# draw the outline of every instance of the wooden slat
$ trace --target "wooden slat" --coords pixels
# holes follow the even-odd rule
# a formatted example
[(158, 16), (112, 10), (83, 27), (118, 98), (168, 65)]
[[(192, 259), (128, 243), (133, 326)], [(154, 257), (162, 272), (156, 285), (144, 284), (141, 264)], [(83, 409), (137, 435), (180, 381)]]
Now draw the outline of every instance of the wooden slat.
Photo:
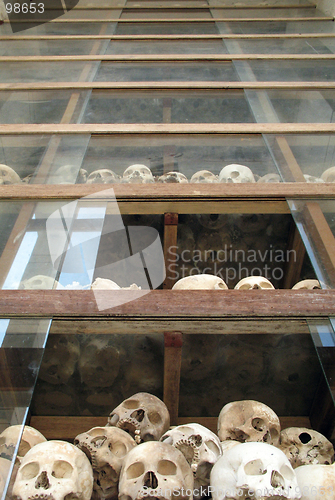
[[(247, 5), (242, 7), (238, 5), (226, 6), (228, 5), (218, 6), (200, 5), (195, 2), (188, 2), (183, 5), (179, 4), (172, 7), (167, 7), (162, 5), (170, 0), (165, 0), (161, 5), (156, 0), (154, 7), (156, 9), (172, 10), (175, 11), (187, 9), (199, 10), (198, 9), (222, 10), (226, 9), (231, 10), (249, 9), (253, 10), (258, 9), (266, 10), (273, 9), (316, 9), (316, 6), (309, 3), (304, 4), (296, 3), (298, 4), (268, 5), (254, 5), (256, 6)], [(97, 10), (120, 10), (121, 6), (106, 6), (108, 7), (100, 6), (86, 6), (77, 5), (71, 10), (75, 11), (86, 10), (92, 11)], [(127, 5), (127, 4), (122, 7), (122, 11), (130, 10), (139, 11), (141, 10), (154, 9), (150, 2), (146, 5), (141, 4), (137, 6)], [(51, 10), (54, 11), (63, 11), (63, 9), (46, 6), (45, 7), (45, 11)]]
[(165, 344), (164, 351), (164, 391), (163, 399), (169, 411), (170, 417), (170, 425), (178, 425), (179, 394), (182, 354), (182, 334), (178, 332), (165, 332), (164, 337)]
[(174, 264), (176, 264), (177, 254), (171, 257), (170, 251), (171, 247), (176, 248), (177, 246), (178, 215), (178, 213), (164, 213), (164, 257), (166, 268), (166, 276), (163, 285), (163, 289), (171, 289), (175, 282), (174, 273)]
[[(74, 24), (83, 23), (87, 24), (98, 23), (132, 23), (136, 24), (141, 23), (184, 23), (191, 24), (196, 23), (229, 22), (309, 22), (319, 22), (332, 21), (335, 19), (331, 16), (317, 16), (307, 17), (274, 17), (270, 18), (258, 17), (246, 17), (242, 18), (232, 17), (202, 18), (153, 18), (145, 18), (141, 19), (137, 18), (122, 19), (104, 18), (91, 19), (83, 18), (71, 18), (43, 19), (44, 22), (67, 24), (74, 23)], [(30, 23), (37, 21), (33, 18), (29, 19), (25, 18), (23, 19), (19, 19), (11, 20), (11, 23)], [(6, 19), (3, 23), (10, 23)]]
[(290, 289), (300, 280), (301, 272), (303, 265), (306, 250), (301, 238), (300, 234), (293, 220), (291, 223), (290, 233), (288, 243), (288, 248), (293, 250), (294, 252), (289, 255), (288, 263), (286, 263), (282, 287), (286, 289)]

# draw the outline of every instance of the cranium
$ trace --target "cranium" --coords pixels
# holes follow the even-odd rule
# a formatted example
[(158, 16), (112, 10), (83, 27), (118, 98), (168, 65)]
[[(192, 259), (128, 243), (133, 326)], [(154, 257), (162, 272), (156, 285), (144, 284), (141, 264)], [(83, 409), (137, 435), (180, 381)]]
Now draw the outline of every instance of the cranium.
[(165, 404), (157, 397), (148, 393), (142, 392), (134, 395), (124, 401), (110, 413), (107, 426), (116, 426), (126, 431), (138, 442), (152, 441), (154, 440), (158, 441), (162, 435), (166, 432), (170, 424), (170, 418), (168, 410)]
[(199, 171), (194, 174), (193, 175), (190, 180), (190, 183), (218, 183), (219, 181), (218, 176), (207, 170), (203, 170)]
[(265, 442), (277, 446), (279, 445), (280, 429), (280, 422), (278, 417), (273, 410), (266, 405), (260, 402), (252, 400), (244, 400), (229, 403), (222, 408), (218, 418), (218, 435), (221, 441), (230, 440), (236, 440), (242, 442)]
[(319, 281), (318, 280), (308, 279), (307, 280), (303, 280), (295, 284), (295, 285), (291, 288), (296, 290), (299, 289), (311, 289), (309, 290), (316, 289), (321, 289), (321, 286)]
[(119, 500), (136, 500), (154, 498), (162, 500), (192, 500), (193, 496), (193, 484), (194, 484), (192, 471), (187, 461), (182, 453), (171, 445), (160, 442), (148, 442), (141, 444), (130, 451), (126, 457), (124, 463), (120, 476), (119, 489)]
[[(3, 458), (0, 457), (0, 492), (4, 493), (9, 472), (10, 472), (11, 465), (11, 461), (7, 459)], [(9, 497), (10, 499), (12, 495), (10, 493)], [(9, 493), (7, 490), (7, 494)]]
[(143, 183), (154, 183), (154, 178), (151, 171), (147, 166), (140, 164), (134, 164), (125, 169), (122, 180), (123, 183), (134, 183), (138, 184)]
[[(23, 425), (13, 425), (6, 428), (0, 435), (0, 456), (9, 460), (13, 459), (14, 452), (18, 441), (21, 440), (17, 454), (16, 460), (20, 463), (27, 452), (33, 447), (39, 443), (46, 441), (46, 438), (37, 430), (32, 427), (25, 425), (22, 432), (22, 426)], [(23, 435), (20, 440), (21, 431)]]
[(201, 226), (205, 227), (207, 229), (220, 229), (226, 225), (228, 220), (228, 218), (226, 214), (202, 214), (197, 216), (197, 218)]
[(334, 457), (334, 449), (332, 443), (324, 436), (320, 433), (314, 430), (306, 428), (291, 427), (283, 430), (280, 435), (280, 449), (285, 453), (293, 468), (303, 465), (314, 464), (332, 464)]
[(320, 178), (306, 174), (304, 174), (304, 177), (307, 183), (322, 183), (325, 181), (321, 178)]
[(326, 170), (322, 173), (321, 178), (324, 182), (335, 182), (335, 167), (332, 167)]
[(39, 373), (39, 377), (40, 379), (52, 384), (66, 384), (74, 373), (80, 354), (80, 349), (79, 342), (75, 335), (70, 335), (56, 334), (49, 337), (43, 357)]
[(113, 384), (119, 372), (121, 359), (121, 354), (119, 349), (115, 346), (110, 344), (110, 340), (106, 336), (102, 338), (94, 338), (87, 343), (82, 349), (78, 365), (81, 381), (83, 383), (90, 387), (108, 387)]
[(158, 178), (158, 182), (163, 183), (188, 183), (188, 181), (187, 177), (183, 174), (179, 172), (168, 172)]
[(42, 275), (37, 275), (25, 280), (21, 281), (19, 287), (21, 289), (62, 289), (64, 288), (60, 283), (53, 278), (48, 276)]
[(219, 182), (226, 183), (252, 183), (256, 182), (252, 172), (249, 167), (243, 165), (237, 164), (230, 164), (225, 167), (220, 171), (219, 178)]
[(67, 442), (61, 441), (46, 441), (35, 446), (25, 455), (21, 462), (13, 488), (13, 499), (18, 500), (66, 500), (71, 499), (90, 500), (93, 487), (93, 474), (91, 465), (86, 455), (75, 446)]
[(181, 451), (190, 465), (194, 475), (194, 487), (197, 489), (203, 486), (203, 494), (195, 495), (197, 499), (205, 495), (206, 489), (209, 485), (210, 472), (214, 464), (222, 454), (220, 442), (217, 436), (211, 431), (202, 425), (195, 423), (191, 423), (174, 427), (168, 431), (161, 437), (160, 441), (171, 445)]
[(315, 464), (317, 465), (304, 465), (296, 468), (295, 472), (297, 480), (301, 493), (301, 500), (334, 500), (335, 480), (335, 464), (329, 465)]
[(18, 174), (10, 167), (4, 164), (0, 164), (0, 185), (6, 185), (19, 183), (22, 181), (21, 180)]
[(93, 283), (92, 282), (91, 289), (96, 289), (117, 290), (121, 290), (119, 289), (128, 290), (138, 290), (142, 288), (140, 286), (139, 288), (136, 284), (132, 284), (128, 287), (120, 287), (118, 284), (111, 280), (103, 278), (96, 278), (94, 282)]
[(89, 184), (103, 184), (116, 183), (120, 182), (121, 177), (111, 170), (105, 169), (94, 170), (88, 177), (86, 183)]
[(94, 478), (93, 491), (92, 500), (98, 500), (117, 499), (118, 495), (118, 486), (120, 473), (125, 457), (129, 451), (137, 445), (133, 438), (126, 432), (116, 427), (95, 427), (86, 432), (79, 435), (74, 439), (74, 444), (84, 452), (88, 457), (92, 465)]
[(281, 182), (281, 179), (279, 175), (278, 174), (270, 173), (259, 178), (257, 182), (262, 183), (276, 183)]
[(64, 165), (58, 168), (54, 174), (50, 176), (49, 181), (53, 184), (62, 184), (85, 183), (87, 178), (87, 171), (83, 169), (78, 170), (78, 166), (74, 165)]
[(300, 495), (297, 480), (293, 469), (284, 453), (279, 449), (271, 445), (264, 443), (257, 443), (252, 442), (239, 444), (225, 451), (213, 467), (210, 478), (210, 482), (212, 489), (212, 496), (213, 500), (235, 500), (242, 499), (247, 500), (251, 499), (260, 500), (274, 499), (272, 500), (299, 499)]
[(240, 214), (233, 218), (236, 225), (244, 235), (252, 235), (257, 234), (265, 230), (265, 229), (269, 223), (269, 216), (264, 214)]
[(269, 280), (261, 276), (251, 276), (242, 279), (236, 284), (234, 288), (240, 290), (261, 289), (274, 289), (274, 287)]
[(186, 277), (178, 280), (172, 288), (173, 290), (196, 289), (219, 290), (229, 289), (223, 280), (217, 276), (206, 274), (200, 274)]

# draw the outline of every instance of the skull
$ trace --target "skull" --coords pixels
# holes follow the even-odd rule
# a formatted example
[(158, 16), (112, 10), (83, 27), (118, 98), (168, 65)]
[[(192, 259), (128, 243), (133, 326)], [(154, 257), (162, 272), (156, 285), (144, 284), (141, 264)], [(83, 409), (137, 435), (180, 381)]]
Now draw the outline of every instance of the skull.
[(168, 444), (161, 442), (147, 442), (141, 444), (129, 452), (125, 459), (123, 467), (120, 474), (119, 491), (119, 500), (136, 500), (154, 498), (162, 500), (192, 500), (193, 494), (193, 475), (190, 466), (181, 451)]
[(13, 488), (13, 500), (66, 500), (71, 499), (90, 500), (93, 487), (93, 476), (92, 467), (86, 455), (74, 445), (64, 441), (46, 441), (35, 446), (25, 455), (21, 462)]
[(51, 384), (66, 384), (74, 373), (75, 369), (80, 353), (80, 349), (79, 342), (75, 335), (53, 335), (49, 337), (39, 372), (39, 378)]
[(205, 495), (206, 488), (209, 484), (209, 479), (211, 470), (214, 464), (222, 454), (220, 442), (217, 436), (211, 431), (202, 425), (195, 423), (174, 427), (163, 435), (159, 441), (172, 445), (183, 453), (187, 461), (190, 465), (194, 475), (194, 485), (196, 489), (203, 487), (203, 495), (195, 495), (198, 499)]
[(216, 290), (220, 290), (229, 289), (225, 283), (222, 279), (217, 276), (206, 274), (198, 274), (200, 275), (195, 275), (182, 278), (182, 279), (178, 280), (172, 288), (174, 290), (184, 290), (199, 289)]
[(6, 428), (0, 435), (0, 456), (9, 460), (13, 459), (15, 448), (19, 440), (20, 440), (20, 443), (16, 459), (17, 462), (21, 463), (22, 459), (29, 450), (33, 447), (39, 443), (46, 441), (46, 438), (37, 430), (32, 427), (28, 426), (24, 426), (22, 435), (21, 440), (20, 439), (22, 429), (22, 425), (13, 425)]
[(218, 183), (218, 176), (207, 170), (202, 170), (200, 171), (199, 171), (194, 174), (193, 175), (190, 180), (190, 183)]
[(168, 172), (158, 178), (158, 182), (163, 183), (188, 183), (188, 181), (187, 177), (183, 174), (179, 172)]
[(80, 169), (78, 174), (78, 166), (74, 165), (64, 165), (56, 170), (55, 174), (50, 176), (50, 180), (52, 184), (62, 184), (85, 183), (87, 178), (87, 171), (83, 169)]
[(93, 491), (92, 500), (118, 499), (118, 486), (121, 467), (128, 452), (137, 445), (133, 438), (124, 431), (116, 427), (95, 427), (88, 431), (77, 436), (73, 443), (84, 452), (88, 457), (92, 465), (94, 478)]
[(128, 287), (121, 287), (114, 282), (114, 281), (107, 279), (97, 277), (91, 286), (91, 289), (96, 289), (117, 290), (121, 290), (119, 289), (128, 290), (139, 290), (142, 289), (135, 284), (132, 284)]
[[(7, 459), (3, 458), (0, 457), (0, 491), (2, 494), (5, 490), (8, 475), (10, 471), (11, 465), (11, 461)], [(10, 499), (12, 495), (9, 495)]]
[(243, 400), (226, 404), (220, 412), (218, 419), (218, 435), (221, 441), (230, 440), (234, 440), (242, 442), (265, 442), (277, 446), (279, 445), (280, 429), (280, 422), (278, 417), (273, 410), (266, 405), (260, 402), (252, 400)]
[(282, 431), (280, 435), (280, 448), (285, 454), (289, 460), (293, 468), (303, 465), (314, 464), (332, 464), (334, 457), (334, 449), (332, 443), (324, 436), (318, 432), (307, 428), (290, 427)]
[(193, 335), (184, 335), (183, 344), (181, 366), (181, 375), (184, 382), (186, 380), (191, 381), (202, 380), (207, 377), (213, 377), (215, 373), (216, 363), (219, 345), (217, 336), (204, 334), (197, 334)]
[(317, 178), (317, 177), (305, 174), (304, 175), (305, 181), (308, 183), (322, 183), (325, 181), (321, 178)]
[(94, 338), (87, 343), (82, 349), (82, 352), (79, 360), (78, 367), (82, 383), (84, 383), (90, 387), (108, 387), (113, 384), (119, 372), (121, 361), (121, 354), (119, 349), (115, 346), (110, 344), (110, 340), (105, 336), (102, 338)]
[(249, 442), (237, 445), (224, 452), (222, 456), (213, 467), (210, 478), (210, 482), (212, 489), (212, 496), (213, 500), (231, 500), (246, 499), (264, 500), (271, 499), (276, 500), (295, 499), (299, 499), (300, 495), (297, 480), (293, 469), (284, 453), (279, 449), (269, 444)]
[(111, 170), (105, 169), (94, 170), (88, 177), (86, 183), (89, 184), (105, 184), (116, 183), (120, 182), (121, 177)]
[(6, 185), (19, 183), (22, 181), (21, 180), (18, 174), (10, 167), (4, 164), (0, 164), (0, 185)]
[(321, 286), (319, 281), (318, 280), (308, 279), (307, 280), (303, 280), (295, 284), (295, 285), (291, 288), (296, 290), (303, 289), (303, 290), (308, 289), (312, 290), (313, 289), (321, 289)]
[(124, 401), (110, 413), (107, 426), (115, 426), (128, 432), (137, 442), (154, 441), (158, 441), (163, 434), (168, 430), (170, 423), (170, 418), (168, 410), (165, 404), (157, 397), (148, 393), (143, 392), (135, 394)]
[(64, 287), (57, 281), (53, 278), (48, 276), (42, 275), (36, 275), (31, 278), (24, 280), (20, 282), (19, 289), (63, 289)]
[(203, 228), (198, 235), (196, 243), (197, 257), (197, 266), (205, 272), (209, 274), (215, 274), (217, 270), (216, 266), (225, 261), (227, 254), (227, 250), (231, 244), (231, 239), (229, 234), (224, 231), (207, 229)]
[(137, 184), (146, 183), (154, 183), (154, 178), (151, 171), (147, 166), (140, 164), (135, 164), (130, 166), (124, 171), (123, 176), (122, 183), (133, 183)]
[(251, 276), (242, 279), (236, 284), (234, 288), (240, 290), (262, 289), (274, 289), (274, 287), (269, 280), (261, 276)]
[(335, 470), (335, 464), (329, 465), (315, 464), (317, 465), (304, 465), (296, 468), (295, 472), (299, 487), (302, 493), (301, 500), (334, 500)]
[(262, 183), (276, 183), (281, 182), (281, 178), (280, 177), (278, 174), (271, 173), (264, 175), (265, 176), (259, 178), (257, 182)]
[(231, 164), (221, 169), (219, 176), (219, 182), (226, 183), (252, 183), (256, 182), (252, 172), (249, 168), (243, 165), (237, 164)]
[(198, 222), (199, 220), (200, 225), (208, 229), (220, 229), (226, 225), (227, 223), (228, 218), (226, 214), (202, 214), (197, 216)]
[(332, 167), (326, 170), (322, 173), (321, 178), (324, 182), (335, 182), (335, 167)]

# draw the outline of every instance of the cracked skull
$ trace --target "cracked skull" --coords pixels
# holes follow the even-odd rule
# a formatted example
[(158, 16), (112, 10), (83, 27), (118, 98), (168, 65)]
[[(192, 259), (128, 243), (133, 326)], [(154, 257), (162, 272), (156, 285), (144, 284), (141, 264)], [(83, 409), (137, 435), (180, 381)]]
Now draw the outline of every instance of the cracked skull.
[[(13, 425), (6, 428), (0, 435), (0, 456), (4, 458), (11, 460), (14, 454), (15, 448), (20, 438), (22, 429), (22, 425)], [(32, 427), (26, 425), (23, 429), (22, 436), (20, 442), (19, 448), (17, 454), (16, 461), (20, 463), (27, 452), (33, 447), (39, 443), (46, 441), (46, 438), (37, 430)]]
[(150, 169), (146, 166), (142, 164), (134, 164), (125, 169), (122, 180), (123, 183), (133, 183), (137, 184), (144, 183), (154, 183), (154, 178)]
[(332, 464), (334, 457), (334, 449), (332, 443), (324, 436), (320, 433), (314, 430), (306, 428), (291, 427), (283, 430), (280, 435), (280, 448), (285, 454), (289, 460), (293, 468), (303, 465), (314, 464)]
[(252, 183), (256, 182), (252, 172), (250, 168), (246, 166), (238, 164), (230, 164), (225, 167), (220, 171), (219, 178), (219, 182), (224, 183)]
[(0, 164), (0, 185), (6, 185), (19, 183), (22, 181), (21, 180), (18, 174), (10, 167), (4, 164)]
[(48, 441), (36, 445), (25, 455), (21, 462), (13, 488), (13, 500), (90, 500), (93, 487), (93, 474), (92, 467), (86, 455), (79, 449), (75, 446), (65, 441)]
[(141, 392), (136, 394), (122, 402), (119, 406), (114, 409), (109, 416), (107, 426), (115, 426), (129, 433), (134, 438), (137, 443), (148, 441), (158, 441), (163, 434), (168, 430), (170, 423), (170, 418), (168, 410), (165, 404), (157, 397), (148, 393)]
[(158, 180), (159, 183), (188, 183), (188, 181), (187, 177), (183, 174), (179, 172), (169, 172), (159, 177)]
[(88, 431), (77, 436), (73, 443), (84, 452), (88, 457), (92, 465), (94, 478), (93, 491), (92, 500), (98, 500), (117, 499), (118, 495), (118, 486), (120, 473), (125, 457), (129, 451), (137, 445), (133, 438), (126, 432), (116, 427), (95, 427)]
[(261, 276), (251, 276), (242, 279), (236, 284), (234, 288), (240, 290), (262, 289), (274, 289), (274, 287), (269, 280)]
[(199, 171), (194, 174), (193, 175), (190, 180), (190, 183), (218, 183), (218, 176), (207, 170), (202, 170), (200, 171)]
[(279, 445), (280, 430), (281, 431), (279, 418), (273, 410), (266, 405), (260, 402), (252, 400), (244, 400), (229, 403), (222, 408), (218, 418), (218, 435), (221, 441), (230, 440), (234, 440), (242, 442), (265, 442), (277, 446)]

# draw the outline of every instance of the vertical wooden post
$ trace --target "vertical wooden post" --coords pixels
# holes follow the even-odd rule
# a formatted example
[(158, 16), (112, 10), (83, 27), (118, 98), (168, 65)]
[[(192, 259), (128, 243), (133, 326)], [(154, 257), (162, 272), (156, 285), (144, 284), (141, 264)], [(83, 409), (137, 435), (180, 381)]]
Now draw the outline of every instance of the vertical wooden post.
[(293, 253), (289, 253), (289, 259), (285, 266), (282, 288), (287, 289), (291, 288), (300, 280), (301, 272), (306, 251), (298, 230), (296, 225), (293, 220), (292, 222), (289, 235), (288, 250), (293, 250)]
[(166, 277), (163, 284), (163, 289), (171, 289), (176, 280), (176, 270), (177, 256), (176, 252), (177, 246), (178, 213), (165, 213), (164, 216), (164, 255), (166, 270)]
[(164, 392), (163, 399), (170, 413), (170, 425), (177, 425), (178, 416), (180, 381), (182, 349), (183, 340), (182, 339), (182, 334), (178, 332), (166, 332), (164, 335), (164, 344), (165, 348), (164, 353)]

